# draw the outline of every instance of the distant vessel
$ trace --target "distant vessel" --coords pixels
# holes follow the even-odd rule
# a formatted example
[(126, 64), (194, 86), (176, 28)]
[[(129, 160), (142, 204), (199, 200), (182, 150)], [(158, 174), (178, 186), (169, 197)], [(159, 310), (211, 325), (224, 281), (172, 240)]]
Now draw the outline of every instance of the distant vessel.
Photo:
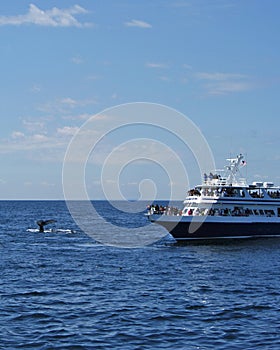
[(246, 164), (241, 153), (235, 158), (226, 159), (229, 163), (221, 174), (217, 172), (205, 174), (203, 183), (188, 191), (183, 210), (179, 211), (176, 209), (168, 207), (150, 207), (147, 214), (150, 221), (165, 227), (176, 240), (213, 239), (236, 238), (263, 237), (269, 237), (280, 236), (280, 187), (275, 185), (271, 182), (254, 182), (248, 185), (245, 179), (240, 177), (240, 168)]

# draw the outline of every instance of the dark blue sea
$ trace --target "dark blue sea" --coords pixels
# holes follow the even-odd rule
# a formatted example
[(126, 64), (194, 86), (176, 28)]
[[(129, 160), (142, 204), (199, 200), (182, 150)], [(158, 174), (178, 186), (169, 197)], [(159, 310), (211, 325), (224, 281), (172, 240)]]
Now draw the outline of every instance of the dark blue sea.
[[(147, 349), (270, 349), (280, 350), (280, 239), (259, 239), (221, 242), (177, 244), (169, 235), (150, 245), (134, 248), (123, 248), (101, 244), (83, 232), (74, 221), (63, 201), (0, 201), (0, 207), (1, 293), (0, 316), (0, 349)], [(98, 202), (94, 205), (110, 219), (110, 212), (118, 224), (116, 230), (123, 230), (123, 224), (133, 227), (139, 224), (146, 236), (160, 229), (147, 224), (143, 213), (116, 213), (107, 202)], [(39, 219), (57, 219), (56, 223), (50, 224), (45, 233), (39, 233), (35, 222)], [(98, 234), (102, 236), (102, 225), (98, 225)]]

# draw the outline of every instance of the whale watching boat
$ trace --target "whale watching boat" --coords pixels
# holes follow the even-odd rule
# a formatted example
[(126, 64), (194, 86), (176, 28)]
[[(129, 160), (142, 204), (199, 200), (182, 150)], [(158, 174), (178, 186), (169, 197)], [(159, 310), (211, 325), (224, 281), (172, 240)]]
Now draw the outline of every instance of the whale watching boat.
[(271, 182), (254, 182), (248, 185), (245, 179), (241, 177), (240, 168), (246, 165), (243, 155), (241, 154), (234, 158), (227, 159), (228, 163), (224, 171), (205, 174), (203, 183), (189, 190), (182, 210), (171, 207), (166, 207), (155, 205), (149, 206), (147, 214), (150, 221), (165, 227), (176, 240), (215, 239), (235, 238), (268, 237), (280, 236), (280, 187), (275, 185)]

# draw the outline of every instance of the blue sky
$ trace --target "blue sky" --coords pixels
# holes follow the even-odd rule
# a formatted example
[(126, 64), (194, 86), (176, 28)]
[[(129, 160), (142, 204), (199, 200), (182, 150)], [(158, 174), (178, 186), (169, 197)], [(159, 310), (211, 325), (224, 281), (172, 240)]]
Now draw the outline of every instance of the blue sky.
[[(280, 71), (280, 51), (279, 32), (280, 2), (276, 0), (174, 0), (138, 1), (124, 0), (36, 1), (14, 0), (2, 2), (0, 6), (0, 45), (1, 49), (0, 84), (1, 99), (0, 110), (1, 119), (0, 140), (1, 171), (0, 176), (1, 199), (62, 199), (62, 167), (65, 151), (72, 136), (89, 117), (103, 110), (120, 104), (140, 101), (163, 104), (175, 109), (189, 117), (200, 129), (212, 150), (218, 167), (223, 166), (225, 157), (242, 152), (246, 154), (247, 162), (246, 175), (250, 181), (264, 179), (280, 183), (279, 172), (280, 153), (279, 149)], [(139, 181), (151, 174), (158, 187), (158, 198), (168, 198), (168, 179), (157, 167), (141, 162), (135, 162), (123, 172), (120, 185), (126, 198), (137, 198)], [(180, 143), (155, 130), (145, 130), (144, 134), (168, 143), (179, 154), (186, 165), (192, 167), (192, 156), (182, 149)], [(87, 177), (91, 198), (103, 198), (98, 177), (102, 164), (93, 164), (89, 168)], [(118, 134), (99, 149), (100, 153), (124, 141), (123, 135)], [(184, 198), (186, 183), (176, 183), (178, 198)], [(142, 136), (141, 129), (132, 131), (126, 139)], [(190, 185), (196, 185), (194, 175), (190, 174)]]

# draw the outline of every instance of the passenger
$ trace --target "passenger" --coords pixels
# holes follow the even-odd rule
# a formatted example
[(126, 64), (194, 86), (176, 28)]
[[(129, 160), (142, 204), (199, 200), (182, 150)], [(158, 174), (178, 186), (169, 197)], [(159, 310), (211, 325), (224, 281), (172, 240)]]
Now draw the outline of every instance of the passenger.
[(229, 211), (228, 208), (225, 208), (224, 213), (225, 216), (228, 216), (229, 215)]
[(204, 174), (204, 181), (206, 184), (208, 177), (206, 173), (204, 173)]

